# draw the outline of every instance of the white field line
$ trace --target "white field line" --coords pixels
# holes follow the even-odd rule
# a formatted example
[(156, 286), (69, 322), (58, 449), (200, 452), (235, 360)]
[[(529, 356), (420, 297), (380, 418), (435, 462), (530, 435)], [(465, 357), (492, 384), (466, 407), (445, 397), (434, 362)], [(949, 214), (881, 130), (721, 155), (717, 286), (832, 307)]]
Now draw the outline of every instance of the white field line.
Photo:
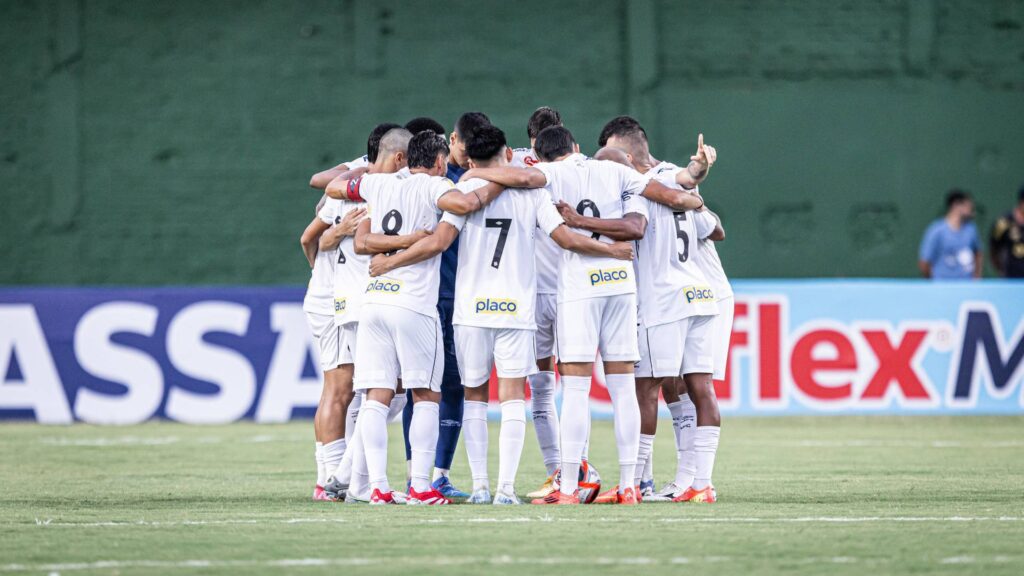
[[(455, 518), (422, 518), (403, 520), (392, 515), (380, 516), (390, 524), (464, 524), (487, 523), (573, 523), (584, 522), (590, 524), (651, 523), (649, 522), (704, 524), (759, 524), (818, 523), (824, 524), (865, 523), (956, 523), (989, 522), (1012, 523), (1024, 521), (1023, 517), (1011, 516), (899, 516), (892, 517), (878, 516), (850, 517), (845, 516), (795, 517), (702, 517), (608, 518), (570, 518), (547, 516), (487, 517)], [(354, 522), (364, 524), (371, 520), (365, 516), (355, 520), (342, 517), (309, 517), (304, 518), (270, 519), (236, 518), (204, 520), (150, 521), (145, 520), (127, 521), (65, 522), (48, 519), (35, 519), (35, 525), (45, 527), (96, 528), (117, 527), (156, 527), (283, 524), (288, 525), (313, 524), (343, 524)], [(1, 523), (8, 526), (14, 523)]]
[[(645, 556), (623, 557), (576, 557), (498, 556), (427, 556), (390, 556), (384, 557), (299, 558), (295, 559), (247, 560), (202, 560), (198, 559), (177, 561), (157, 560), (105, 560), (92, 562), (24, 564), (15, 563), (0, 565), (0, 572), (46, 571), (51, 572), (66, 572), (84, 570), (111, 570), (141, 568), (174, 569), (219, 568), (245, 568), (268, 567), (292, 568), (336, 566), (399, 565), (422, 566), (497, 565), (558, 565), (591, 566), (625, 565), (630, 566), (673, 565), (702, 563), (763, 562), (755, 557), (740, 559), (724, 556), (654, 558)], [(801, 564), (850, 564), (864, 562), (868, 564), (888, 563), (892, 560), (884, 557), (866, 557), (836, 556), (832, 557), (806, 557), (797, 561)], [(961, 556), (938, 559), (939, 564), (961, 564), (981, 562), (1009, 563), (1020, 558), (1000, 555), (989, 557)]]

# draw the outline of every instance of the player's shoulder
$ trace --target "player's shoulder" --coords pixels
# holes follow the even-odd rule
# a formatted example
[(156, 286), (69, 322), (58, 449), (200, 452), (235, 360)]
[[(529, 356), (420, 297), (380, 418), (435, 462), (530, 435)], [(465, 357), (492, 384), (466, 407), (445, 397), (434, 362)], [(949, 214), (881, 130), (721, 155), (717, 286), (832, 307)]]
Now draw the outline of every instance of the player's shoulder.
[(467, 193), (480, 188), (486, 185), (488, 181), (478, 178), (471, 178), (467, 180), (461, 180), (456, 184), (453, 187), (460, 191)]

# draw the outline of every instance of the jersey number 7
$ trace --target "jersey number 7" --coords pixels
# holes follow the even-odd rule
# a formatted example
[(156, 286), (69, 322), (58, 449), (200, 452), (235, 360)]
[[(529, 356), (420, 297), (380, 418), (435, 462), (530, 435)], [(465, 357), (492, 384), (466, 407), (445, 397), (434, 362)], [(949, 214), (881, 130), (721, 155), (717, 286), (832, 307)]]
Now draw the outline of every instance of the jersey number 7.
[(513, 220), (505, 218), (487, 218), (484, 225), (489, 228), (501, 228), (492, 259), (491, 266), (498, 269), (501, 260), (509, 231)]

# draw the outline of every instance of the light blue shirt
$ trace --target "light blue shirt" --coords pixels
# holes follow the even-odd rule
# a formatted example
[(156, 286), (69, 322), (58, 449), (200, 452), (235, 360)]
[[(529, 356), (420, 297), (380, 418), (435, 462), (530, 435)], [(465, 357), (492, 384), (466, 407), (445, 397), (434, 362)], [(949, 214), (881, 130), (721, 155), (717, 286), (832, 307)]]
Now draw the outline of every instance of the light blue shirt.
[(959, 230), (952, 229), (943, 217), (932, 223), (925, 232), (920, 246), (919, 259), (928, 262), (931, 266), (932, 278), (937, 280), (956, 279), (972, 279), (975, 265), (975, 255), (979, 250), (977, 230), (973, 222), (968, 222), (962, 225)]

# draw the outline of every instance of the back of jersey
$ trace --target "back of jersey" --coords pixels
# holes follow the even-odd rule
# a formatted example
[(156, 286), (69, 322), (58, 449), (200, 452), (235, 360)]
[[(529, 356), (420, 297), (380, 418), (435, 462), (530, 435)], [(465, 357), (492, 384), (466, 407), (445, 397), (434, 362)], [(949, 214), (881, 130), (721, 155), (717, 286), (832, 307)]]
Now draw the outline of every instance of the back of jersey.
[[(465, 217), (444, 217), (460, 230), (459, 264), (453, 323), (463, 325), (500, 328), (535, 329), (536, 267), (537, 235), (547, 235), (563, 222), (551, 202), (547, 191), (540, 189), (522, 190), (508, 189), (486, 207)], [(458, 190), (468, 193), (487, 184), (485, 180), (473, 179), (458, 183)]]
[[(392, 175), (365, 175), (358, 186), (358, 194), (366, 200), (371, 223), (371, 233), (390, 235), (407, 235), (419, 230), (433, 231), (437, 225), (440, 213), (436, 201), (445, 193), (453, 189), (455, 185), (446, 178), (420, 173), (407, 175), (400, 173)], [(364, 303), (384, 304), (398, 306), (435, 318), (440, 278), (439, 268), (441, 255), (437, 255), (419, 263), (398, 268), (383, 276), (370, 279), (366, 287)]]
[[(626, 212), (638, 212), (646, 217), (646, 209), (638, 200), (647, 183), (647, 178), (635, 171), (613, 162), (587, 159), (582, 154), (574, 154), (561, 161), (537, 164), (534, 168), (541, 170), (547, 178), (547, 188), (554, 202), (564, 201), (582, 215), (603, 218), (621, 218)], [(586, 256), (564, 250), (559, 273), (558, 301), (569, 301), (636, 292), (636, 286), (632, 267), (629, 263), (611, 258)], [(578, 229), (571, 229), (576, 233), (589, 235), (603, 242), (611, 243), (609, 238)]]
[[(648, 207), (648, 225), (644, 238), (637, 242), (636, 268), (638, 277), (640, 313), (647, 327), (676, 321), (685, 317), (717, 314), (714, 291), (696, 262), (699, 238), (695, 222), (696, 211), (675, 211), (667, 206), (646, 200)], [(681, 189), (674, 179), (680, 168), (670, 163), (662, 162), (648, 173), (665, 186)]]
[[(559, 267), (562, 257), (562, 250), (549, 235), (539, 235), (536, 243), (537, 289), (537, 294), (557, 294), (558, 276)], [(518, 148), (513, 151), (513, 158), (509, 165), (516, 167), (529, 167), (540, 163), (532, 148)], [(551, 202), (549, 191), (544, 190), (546, 201)]]
[[(369, 256), (355, 253), (354, 236), (344, 236), (332, 256), (334, 271), (334, 312), (337, 324), (341, 325), (358, 321), (359, 309), (368, 278)], [(321, 213), (321, 217), (327, 216), (332, 224), (338, 224), (349, 212), (365, 207), (364, 203), (329, 199)]]

